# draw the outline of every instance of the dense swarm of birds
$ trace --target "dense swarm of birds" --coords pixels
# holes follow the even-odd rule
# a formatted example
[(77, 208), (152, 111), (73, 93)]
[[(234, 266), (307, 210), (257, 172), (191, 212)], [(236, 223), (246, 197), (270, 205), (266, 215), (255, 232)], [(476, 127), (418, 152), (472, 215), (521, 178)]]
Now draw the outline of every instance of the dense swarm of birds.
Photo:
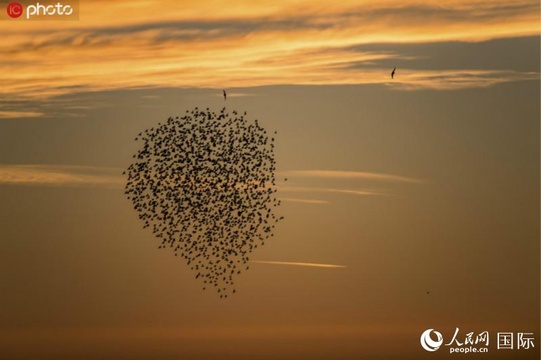
[(235, 292), (234, 278), (249, 267), (249, 254), (272, 236), (275, 224), (283, 218), (275, 215), (275, 209), (280, 203), (276, 196), (274, 145), (274, 139), (256, 120), (252, 122), (235, 111), (229, 114), (224, 107), (219, 113), (196, 108), (180, 117), (170, 117), (167, 121), (140, 133), (135, 140), (143, 143), (133, 158), (133, 162), (124, 173), (127, 177), (125, 193), (144, 224), (143, 228), (150, 228), (161, 241), (159, 248), (171, 248), (177, 256), (182, 257), (203, 283), (203, 289), (214, 289), (222, 299)]

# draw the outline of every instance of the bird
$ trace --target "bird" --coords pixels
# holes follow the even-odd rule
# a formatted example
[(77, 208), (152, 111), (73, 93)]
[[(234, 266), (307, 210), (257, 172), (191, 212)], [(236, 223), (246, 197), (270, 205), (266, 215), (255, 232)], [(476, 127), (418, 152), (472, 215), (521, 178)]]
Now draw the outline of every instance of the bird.
[(227, 100), (227, 94), (224, 88), (223, 93), (224, 100)]
[(391, 78), (394, 79), (395, 71), (396, 71), (396, 67), (395, 66), (391, 73)]

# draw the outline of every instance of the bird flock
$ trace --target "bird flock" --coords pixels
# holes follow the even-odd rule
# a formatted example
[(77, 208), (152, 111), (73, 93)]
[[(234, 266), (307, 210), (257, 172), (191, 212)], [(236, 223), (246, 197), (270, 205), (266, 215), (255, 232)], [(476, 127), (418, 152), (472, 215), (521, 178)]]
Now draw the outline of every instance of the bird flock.
[(247, 120), (246, 112), (242, 115), (235, 111), (228, 113), (225, 107), (218, 113), (197, 107), (180, 117), (169, 117), (167, 121), (140, 133), (135, 140), (141, 144), (130, 165), (124, 173), (127, 177), (125, 193), (143, 222), (143, 227), (152, 229), (155, 236), (161, 240), (159, 247), (172, 249), (175, 255), (183, 258), (195, 273), (195, 278), (203, 282), (203, 289), (214, 289), (222, 299), (235, 292), (234, 280), (236, 276), (249, 269), (249, 254), (272, 236), (276, 223), (284, 218), (274, 213), (280, 202), (276, 196), (274, 138), (256, 121)]

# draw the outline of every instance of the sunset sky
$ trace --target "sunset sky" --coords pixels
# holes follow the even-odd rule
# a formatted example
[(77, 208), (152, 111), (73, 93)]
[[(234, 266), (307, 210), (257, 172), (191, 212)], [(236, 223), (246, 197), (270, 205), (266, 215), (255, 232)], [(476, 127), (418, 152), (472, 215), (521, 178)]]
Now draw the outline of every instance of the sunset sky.
[[(11, 1), (0, 2), (0, 359), (337, 359), (442, 359), (446, 358), (539, 359), (540, 341), (540, 245), (539, 241), (540, 155), (540, 1), (459, 0), (255, 1), (80, 1), (78, 20), (41, 20), (9, 19), (5, 8)], [(126, 179), (121, 175), (139, 146), (133, 139), (139, 132), (195, 107), (244, 111), (275, 134), (278, 195), (285, 221), (278, 223), (273, 239), (252, 253), (250, 270), (239, 276), (236, 294), (225, 301), (202, 289), (187, 265), (169, 251), (156, 249), (160, 242), (142, 225), (123, 191)], [(447, 343), (458, 327), (463, 341), (467, 332), (490, 331), (490, 354), (454, 355), (446, 345), (435, 353), (425, 352), (418, 341), (424, 330), (439, 330)], [(535, 349), (497, 350), (497, 332), (534, 333)]]

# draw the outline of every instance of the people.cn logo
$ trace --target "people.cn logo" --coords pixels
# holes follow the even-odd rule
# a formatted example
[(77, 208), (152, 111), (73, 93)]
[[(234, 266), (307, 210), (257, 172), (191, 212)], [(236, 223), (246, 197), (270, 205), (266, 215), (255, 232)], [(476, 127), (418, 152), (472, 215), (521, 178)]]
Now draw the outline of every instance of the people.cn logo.
[[(421, 334), (420, 341), (421, 345), (426, 351), (433, 352), (439, 349), (443, 342), (443, 338), (441, 333), (432, 329), (428, 329)], [(433, 340), (431, 336), (431, 332), (435, 335), (437, 340)]]
[(7, 13), (9, 17), (14, 18), (19, 18), (24, 12), (26, 15), (26, 19), (30, 19), (32, 17), (48, 17), (52, 16), (57, 17), (68, 16), (74, 14), (74, 8), (70, 5), (65, 5), (59, 2), (58, 1), (55, 5), (45, 1), (44, 3), (36, 2), (35, 4), (27, 5), (26, 8), (18, 2), (12, 2), (7, 5)]

